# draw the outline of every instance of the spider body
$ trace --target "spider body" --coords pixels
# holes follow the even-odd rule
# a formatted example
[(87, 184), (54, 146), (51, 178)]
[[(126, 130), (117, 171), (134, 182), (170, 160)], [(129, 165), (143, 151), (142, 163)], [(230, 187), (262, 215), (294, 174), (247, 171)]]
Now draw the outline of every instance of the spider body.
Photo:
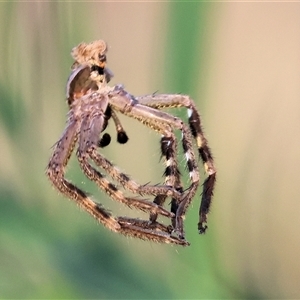
[[(106, 67), (107, 44), (100, 40), (87, 44), (83, 43), (74, 48), (71, 53), (75, 61), (67, 85), (67, 98), (69, 109), (67, 124), (64, 132), (55, 146), (47, 168), (47, 175), (55, 187), (63, 194), (76, 202), (106, 227), (113, 231), (126, 235), (163, 243), (170, 243), (184, 246), (189, 245), (184, 236), (183, 220), (186, 212), (199, 186), (199, 172), (193, 148), (193, 138), (208, 175), (204, 182), (204, 186), (200, 208), (198, 228), (199, 233), (204, 233), (206, 229), (207, 217), (215, 183), (215, 170), (211, 153), (201, 128), (200, 117), (193, 102), (188, 96), (178, 95), (152, 95), (140, 97), (134, 97), (130, 94), (120, 85), (111, 87), (107, 84), (113, 75)], [(165, 181), (163, 185), (141, 185), (134, 181), (127, 175), (123, 173), (101, 154), (98, 149), (106, 146), (110, 143), (111, 139), (107, 133), (102, 134), (111, 118), (115, 124), (119, 144), (128, 142), (128, 137), (117, 116), (119, 112), (138, 121), (161, 134), (161, 151), (166, 163), (165, 176)], [(100, 204), (91, 199), (88, 195), (65, 178), (65, 168), (76, 145), (77, 149), (76, 154), (79, 164), (86, 177), (97, 184), (101, 189), (113, 199), (126, 205), (149, 213), (149, 220), (143, 220), (125, 217), (114, 217)], [(173, 130), (180, 130), (182, 134), (182, 145), (185, 155), (191, 183), (184, 193), (177, 162), (177, 141)], [(189, 127), (180, 119), (160, 110), (171, 107), (184, 107), (188, 108)], [(114, 180), (122, 185), (125, 190), (137, 195), (154, 195), (154, 202), (138, 197), (128, 197), (102, 174), (99, 169), (103, 170)], [(166, 217), (171, 219), (171, 225), (167, 226), (157, 221), (159, 215)], [(163, 207), (167, 197), (171, 197), (171, 212)], [(92, 165), (91, 160), (96, 167)]]

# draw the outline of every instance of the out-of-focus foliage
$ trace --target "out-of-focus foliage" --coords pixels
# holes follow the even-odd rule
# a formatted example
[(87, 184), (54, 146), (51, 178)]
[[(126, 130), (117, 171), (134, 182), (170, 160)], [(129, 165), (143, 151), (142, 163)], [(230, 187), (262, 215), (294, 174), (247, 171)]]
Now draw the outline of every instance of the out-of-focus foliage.
[[(219, 298), (299, 298), (299, 220), (298, 216), (300, 187), (298, 183), (299, 150), (300, 42), (299, 5), (279, 3), (268, 4), (248, 3), (216, 4), (203, 3), (94, 3), (9, 2), (0, 4), (0, 211), (0, 298), (99, 298), (106, 299)], [(67, 109), (65, 102), (65, 84), (72, 62), (69, 51), (82, 40), (88, 42), (96, 39), (104, 39), (109, 43), (108, 64), (115, 74), (113, 84), (122, 82), (130, 92), (137, 95), (156, 92), (185, 93), (194, 98), (202, 115), (205, 128), (218, 168), (218, 182), (207, 234), (199, 237), (196, 229), (199, 200), (198, 193), (186, 219), (186, 235), (192, 245), (188, 248), (160, 245), (126, 238), (110, 232), (98, 225), (92, 218), (54, 191), (44, 174), (52, 146), (63, 131)], [(141, 183), (162, 181), (163, 168), (159, 160), (159, 136), (131, 120), (121, 118), (131, 139), (127, 145), (119, 145), (114, 141), (103, 151), (106, 156)], [(73, 158), (67, 171), (69, 178), (93, 194), (95, 198), (118, 215), (135, 214), (112, 202), (82, 175)], [(109, 132), (115, 137), (113, 127)], [(186, 117), (183, 109), (180, 116)]]

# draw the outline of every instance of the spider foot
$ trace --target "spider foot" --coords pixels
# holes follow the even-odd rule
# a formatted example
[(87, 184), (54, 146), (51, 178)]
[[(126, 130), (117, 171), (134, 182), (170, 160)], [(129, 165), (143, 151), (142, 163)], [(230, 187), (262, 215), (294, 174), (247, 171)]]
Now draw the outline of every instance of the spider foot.
[(200, 213), (200, 219), (198, 225), (198, 230), (199, 234), (204, 234), (206, 231), (208, 227), (206, 224), (207, 224), (207, 214), (203, 213)]
[(175, 225), (173, 231), (178, 237), (180, 239), (184, 240), (185, 238), (185, 233), (183, 227), (183, 222), (184, 216), (176, 216), (174, 221)]
[(204, 225), (204, 222), (199, 222), (198, 225), (198, 230), (199, 234), (205, 234), (206, 231), (208, 227), (207, 225)]
[(183, 230), (174, 229), (173, 231), (173, 235), (174, 234), (181, 240), (185, 240), (185, 234)]

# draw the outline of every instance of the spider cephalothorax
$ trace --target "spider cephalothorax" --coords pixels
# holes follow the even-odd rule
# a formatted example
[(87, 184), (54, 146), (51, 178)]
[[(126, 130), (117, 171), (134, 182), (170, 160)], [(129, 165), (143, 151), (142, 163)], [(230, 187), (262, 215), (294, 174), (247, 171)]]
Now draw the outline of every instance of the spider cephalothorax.
[[(199, 186), (199, 173), (196, 159), (193, 149), (194, 140), (208, 176), (204, 182), (202, 197), (199, 213), (199, 220), (198, 227), (199, 233), (204, 233), (207, 227), (206, 223), (216, 178), (216, 174), (211, 153), (201, 127), (200, 117), (193, 101), (188, 96), (177, 94), (154, 94), (135, 98), (120, 85), (111, 87), (107, 84), (113, 75), (111, 71), (106, 68), (106, 58), (107, 46), (104, 41), (100, 40), (88, 44), (82, 43), (73, 49), (71, 53), (75, 61), (67, 85), (67, 98), (69, 109), (67, 124), (64, 132), (59, 140), (55, 145), (53, 154), (48, 164), (47, 175), (57, 189), (66, 196), (72, 199), (105, 226), (113, 231), (121, 233), (125, 235), (158, 242), (182, 245), (189, 245), (184, 236), (183, 218)], [(108, 145), (112, 139), (107, 133), (103, 133), (110, 119), (115, 123), (118, 142), (125, 143), (129, 140), (116, 113), (121, 113), (138, 121), (161, 134), (161, 152), (166, 164), (164, 185), (143, 185), (139, 184), (123, 173), (102, 155), (98, 150)], [(76, 145), (78, 145), (76, 153), (80, 166), (87, 178), (93, 181), (106, 193), (113, 199), (126, 205), (149, 213), (149, 220), (125, 217), (114, 217), (100, 204), (92, 200), (88, 195), (65, 178), (65, 168)], [(189, 187), (183, 191), (177, 160), (177, 142), (174, 131), (179, 129), (183, 135), (181, 141), (191, 182)], [(188, 110), (188, 127), (181, 119), (160, 110), (166, 108), (177, 108), (184, 107)], [(127, 196), (111, 182), (107, 180), (97, 168), (104, 170), (113, 180), (119, 183), (128, 191), (136, 196)], [(167, 226), (157, 221), (159, 215), (164, 216), (171, 219), (171, 224)], [(169, 196), (171, 200), (171, 210), (164, 209), (164, 203)], [(138, 197), (142, 195), (154, 195), (154, 202)]]

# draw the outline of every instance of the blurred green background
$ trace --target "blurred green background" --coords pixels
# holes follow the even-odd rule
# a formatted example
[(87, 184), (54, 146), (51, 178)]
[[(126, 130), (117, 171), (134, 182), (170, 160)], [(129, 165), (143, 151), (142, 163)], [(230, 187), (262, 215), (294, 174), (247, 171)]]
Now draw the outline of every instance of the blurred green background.
[[(143, 3), (1, 2), (0, 7), (0, 254), (0, 298), (50, 298), (151, 299), (231, 299), (300, 298), (300, 232), (300, 186), (299, 182), (300, 104), (300, 3)], [(110, 232), (100, 226), (88, 215), (56, 192), (43, 174), (54, 144), (62, 133), (66, 121), (65, 85), (72, 61), (69, 54), (72, 47), (83, 41), (88, 42), (96, 39), (104, 39), (109, 43), (108, 64), (115, 74), (112, 84), (123, 83), (128, 91), (135, 95), (147, 94), (155, 92), (189, 94), (196, 102), (202, 116), (207, 136), (214, 155), (218, 172), (218, 180), (207, 235), (199, 236), (196, 229), (199, 200), (198, 193), (186, 217), (186, 235), (192, 246), (185, 248), (157, 244), (126, 238)], [(159, 136), (133, 121), (121, 118), (131, 140), (127, 145), (119, 145), (114, 142), (103, 151), (114, 163), (141, 183), (162, 181), (163, 166), (159, 161)], [(127, 214), (128, 210), (112, 202), (83, 177), (73, 157), (68, 170), (68, 178), (82, 186), (117, 215)], [(113, 126), (108, 130), (115, 139)]]

